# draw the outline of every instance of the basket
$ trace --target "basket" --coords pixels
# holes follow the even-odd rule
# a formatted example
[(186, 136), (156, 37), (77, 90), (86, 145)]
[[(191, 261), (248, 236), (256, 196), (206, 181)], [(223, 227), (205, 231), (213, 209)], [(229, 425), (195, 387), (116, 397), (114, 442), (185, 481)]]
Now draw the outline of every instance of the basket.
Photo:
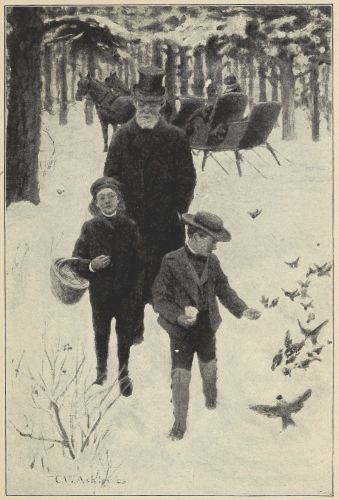
[(74, 258), (58, 258), (53, 261), (50, 268), (50, 283), (52, 292), (56, 298), (64, 304), (74, 304), (79, 301), (89, 286), (89, 281), (79, 276), (76, 272), (73, 265), (80, 259)]

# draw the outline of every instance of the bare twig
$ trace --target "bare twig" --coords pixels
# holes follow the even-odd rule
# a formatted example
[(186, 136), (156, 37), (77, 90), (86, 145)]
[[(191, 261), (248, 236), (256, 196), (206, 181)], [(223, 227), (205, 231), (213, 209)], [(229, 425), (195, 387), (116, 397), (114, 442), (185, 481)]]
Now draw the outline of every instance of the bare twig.
[(64, 446), (67, 448), (72, 459), (75, 459), (75, 455), (69, 438), (66, 430), (62, 423), (60, 416), (59, 408), (56, 403), (52, 400), (51, 405), (51, 406), (54, 412), (59, 430), (62, 436)]
[(64, 389), (55, 399), (57, 401), (63, 396), (73, 382), (77, 377), (85, 361), (85, 357), (83, 357), (83, 358), (79, 366), (78, 366), (74, 375), (68, 384), (67, 383)]
[(17, 366), (15, 370), (16, 376), (15, 374), (16, 379), (19, 373), (20, 369), (20, 368), (25, 352), (25, 350), (23, 350), (23, 351), (20, 358)]
[(34, 436), (30, 433), (26, 433), (17, 428), (12, 422), (10, 422), (13, 426), (15, 430), (19, 433), (20, 436), (30, 438), (34, 440), (43, 441), (47, 442), (56, 443), (60, 444), (64, 446), (64, 442), (63, 441), (51, 438), (49, 438)]

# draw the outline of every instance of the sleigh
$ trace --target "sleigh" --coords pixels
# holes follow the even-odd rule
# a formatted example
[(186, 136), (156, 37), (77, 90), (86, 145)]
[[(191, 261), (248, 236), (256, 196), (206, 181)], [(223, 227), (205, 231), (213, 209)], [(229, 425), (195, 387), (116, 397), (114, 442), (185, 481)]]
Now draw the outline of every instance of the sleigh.
[(281, 104), (277, 102), (267, 102), (255, 104), (249, 117), (243, 117), (247, 104), (247, 96), (239, 93), (232, 93), (217, 98), (214, 104), (205, 104), (191, 114), (182, 126), (186, 131), (192, 151), (196, 154), (203, 150), (202, 170), (204, 170), (207, 158), (211, 157), (227, 174), (229, 173), (213, 154), (217, 152), (234, 152), (238, 173), (242, 175), (241, 164), (243, 160), (242, 152), (261, 146), (265, 147), (272, 155), (276, 161), (280, 165), (274, 150), (268, 141), (269, 136), (277, 121), (281, 108)]

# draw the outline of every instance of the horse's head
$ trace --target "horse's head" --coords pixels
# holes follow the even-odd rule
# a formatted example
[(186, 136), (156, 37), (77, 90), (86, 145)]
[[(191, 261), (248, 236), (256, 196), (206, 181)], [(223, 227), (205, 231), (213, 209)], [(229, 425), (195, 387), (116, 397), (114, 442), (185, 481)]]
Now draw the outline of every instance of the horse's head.
[(88, 92), (91, 79), (91, 76), (89, 72), (86, 77), (82, 76), (81, 72), (79, 75), (80, 77), (79, 81), (77, 83), (77, 89), (76, 93), (75, 98), (78, 101), (82, 101), (82, 99)]

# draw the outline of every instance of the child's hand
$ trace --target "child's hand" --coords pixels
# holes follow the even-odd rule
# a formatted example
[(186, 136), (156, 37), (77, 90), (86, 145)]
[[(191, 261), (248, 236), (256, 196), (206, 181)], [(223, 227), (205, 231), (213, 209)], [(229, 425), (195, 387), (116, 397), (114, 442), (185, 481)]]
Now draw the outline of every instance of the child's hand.
[(97, 270), (103, 269), (109, 266), (111, 259), (109, 256), (101, 255), (99, 256), (98, 256), (91, 261), (91, 265), (92, 269), (96, 271)]
[(261, 315), (261, 312), (255, 309), (249, 308), (243, 312), (243, 317), (244, 315), (247, 319), (254, 320), (258, 319)]
[(193, 318), (184, 314), (178, 316), (177, 321), (179, 325), (184, 327), (186, 328), (191, 326), (196, 322), (196, 318)]

